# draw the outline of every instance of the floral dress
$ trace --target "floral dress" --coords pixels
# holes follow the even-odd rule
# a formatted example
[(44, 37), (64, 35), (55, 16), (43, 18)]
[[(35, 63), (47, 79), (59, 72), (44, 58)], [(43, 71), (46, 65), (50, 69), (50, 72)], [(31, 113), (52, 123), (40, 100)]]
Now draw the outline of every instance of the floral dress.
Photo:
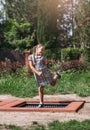
[(33, 54), (29, 55), (28, 60), (31, 60), (33, 62), (34, 66), (35, 67), (37, 71), (42, 71), (42, 75), (40, 76), (38, 76), (35, 72), (34, 75), (37, 82), (38, 87), (39, 86), (43, 86), (47, 85), (47, 84), (52, 82), (53, 80), (51, 73), (48, 68), (46, 64), (44, 63), (45, 57), (43, 56), (39, 56), (35, 57)]

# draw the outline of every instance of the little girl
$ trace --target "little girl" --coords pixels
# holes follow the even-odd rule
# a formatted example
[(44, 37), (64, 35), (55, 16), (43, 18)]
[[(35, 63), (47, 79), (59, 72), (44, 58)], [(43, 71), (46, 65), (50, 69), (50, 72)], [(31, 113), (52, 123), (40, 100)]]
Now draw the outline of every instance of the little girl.
[(39, 94), (40, 99), (40, 103), (38, 107), (41, 108), (39, 107), (44, 107), (43, 99), (44, 95), (43, 90), (44, 92), (44, 86), (50, 83), (53, 87), (56, 83), (57, 79), (61, 78), (60, 77), (60, 76), (57, 72), (54, 77), (53, 79), (52, 75), (49, 70), (46, 64), (47, 62), (47, 61), (43, 54), (44, 54), (45, 47), (41, 44), (39, 44), (34, 47), (34, 51), (33, 54), (29, 55), (28, 59), (29, 61), (29, 65), (31, 69), (34, 74), (34, 76), (37, 82)]

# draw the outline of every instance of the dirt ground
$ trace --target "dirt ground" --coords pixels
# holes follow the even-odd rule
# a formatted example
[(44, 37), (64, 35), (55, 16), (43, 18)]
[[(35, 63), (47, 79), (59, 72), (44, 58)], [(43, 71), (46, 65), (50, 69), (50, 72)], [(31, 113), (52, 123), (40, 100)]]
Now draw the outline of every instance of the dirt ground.
[[(90, 119), (90, 96), (88, 97), (80, 97), (75, 94), (69, 94), (67, 95), (45, 95), (45, 100), (84, 100), (85, 102), (84, 106), (77, 112), (70, 112), (72, 113), (68, 112), (17, 112), (13, 111), (15, 112), (0, 111), (0, 124), (3, 125), (1, 124), (11, 125), (15, 125), (24, 127), (29, 126), (33, 123), (37, 122), (37, 123), (46, 125), (50, 122), (57, 120), (60, 121), (64, 121), (75, 120), (82, 121), (86, 119)], [(7, 99), (23, 99), (21, 98), (15, 97), (11, 95), (0, 95), (0, 100)], [(34, 99), (39, 99), (39, 97), (37, 96), (35, 97), (32, 98)], [(27, 97), (26, 99), (28, 99)]]

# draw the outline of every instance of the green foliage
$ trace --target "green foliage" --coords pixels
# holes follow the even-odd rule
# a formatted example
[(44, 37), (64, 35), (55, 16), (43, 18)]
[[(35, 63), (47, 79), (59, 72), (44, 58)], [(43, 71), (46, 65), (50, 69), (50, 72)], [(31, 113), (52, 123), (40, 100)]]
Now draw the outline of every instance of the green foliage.
[(12, 95), (15, 95), (21, 97), (21, 96), (25, 97), (26, 95), (30, 97), (31, 97), (38, 93), (36, 86), (36, 84), (34, 78), (30, 76), (30, 77), (25, 75), (21, 76), (21, 74), (19, 75), (14, 74), (12, 73), (13, 74), (3, 73), (5, 74), (1, 76), (0, 81), (0, 87), (2, 90), (2, 92), (0, 90), (0, 93), (7, 93), (7, 94), (12, 93)]
[(79, 59), (82, 52), (83, 54), (84, 50), (85, 49), (79, 48), (65, 48), (61, 50), (61, 61), (75, 60)]
[(59, 71), (60, 69), (60, 64), (57, 64), (57, 63), (53, 65), (50, 69), (53, 71)]
[(48, 127), (49, 125), (49, 130), (89, 130), (90, 126), (90, 120), (86, 120), (81, 122), (74, 120), (72, 120), (68, 122), (62, 122), (56, 121), (49, 123), (49, 124)]
[(90, 48), (85, 48), (85, 57), (87, 62), (90, 62)]
[(89, 90), (90, 85), (89, 81), (90, 77), (90, 71), (88, 72), (82, 72), (82, 73), (78, 71), (73, 73), (74, 72), (68, 71), (67, 72), (66, 71), (64, 75), (62, 72), (62, 76), (61, 85), (60, 83), (62, 93), (76, 93), (80, 96), (85, 96), (89, 94), (90, 92), (90, 88)]
[(9, 44), (12, 48), (17, 49), (23, 50), (31, 47), (31, 45), (32, 47), (35, 39), (35, 31), (33, 31), (32, 26), (30, 23), (22, 23), (20, 24), (15, 21), (17, 20), (13, 20), (9, 22), (7, 21), (4, 23), (2, 25), (4, 36), (4, 44), (7, 44), (9, 48)]
[[(85, 72), (80, 73), (82, 72), (77, 71), (73, 73), (72, 71), (62, 72), (61, 73), (62, 78), (59, 80), (58, 81), (55, 87), (52, 88), (49, 84), (46, 88), (45, 86), (45, 94), (57, 94), (62, 93), (60, 94), (76, 93), (77, 95), (84, 96), (90, 96), (90, 70), (89, 70)], [(11, 94), (15, 96), (22, 97), (32, 97), (38, 95), (38, 91), (37, 87), (36, 82), (33, 76), (31, 77), (24, 75), (23, 71), (22, 73), (21, 72), (19, 76), (19, 74), (15, 74), (11, 73), (11, 74), (6, 73), (0, 74), (0, 94)], [(24, 73), (26, 70), (28, 69), (24, 70)], [(23, 77), (21, 74), (23, 73)]]
[(58, 12), (57, 25), (59, 35), (58, 38), (58, 45), (63, 48), (65, 47), (72, 46), (72, 35), (70, 34), (72, 30), (72, 34), (73, 32), (73, 19), (72, 21), (74, 13), (73, 10), (73, 2), (75, 1), (71, 0), (58, 0), (57, 11)]
[(37, 122), (33, 121), (32, 126), (31, 124), (30, 128), (26, 129), (29, 130), (45, 130), (45, 126), (43, 125), (38, 124)]
[[(75, 13), (73, 14), (75, 14), (74, 18), (75, 16), (76, 28), (74, 30), (75, 34), (74, 32), (74, 41), (76, 42), (76, 46), (79, 46), (80, 48), (80, 46), (88, 48), (86, 47), (89, 47), (90, 49), (90, 1), (88, 0), (76, 0), (78, 1), (75, 6)], [(77, 44), (78, 42), (79, 44), (80, 45)]]
[(59, 60), (60, 62), (61, 58), (61, 49), (59, 48), (49, 48), (51, 49), (46, 49), (45, 52), (45, 56), (49, 59)]
[(88, 70), (88, 66), (90, 65), (83, 63), (85, 62), (83, 62), (79, 60), (72, 60), (70, 61), (62, 62), (60, 63), (60, 67), (58, 67), (62, 70), (60, 71), (68, 71), (69, 70), (75, 72), (76, 71), (83, 72)]
[[(26, 0), (19, 1), (15, 0), (11, 2), (9, 0), (4, 3), (2, 0), (2, 2), (4, 6), (4, 12), (6, 15), (6, 20), (10, 21), (11, 20), (16, 19), (17, 22), (22, 24), (13, 26), (14, 28), (5, 32), (4, 33), (4, 37), (2, 37), (4, 29), (0, 30), (1, 31), (0, 38), (2, 40), (3, 38), (4, 42), (4, 45), (2, 41), (1, 41), (0, 46), (0, 47), (5, 48), (24, 49), (29, 48), (31, 45), (31, 47), (36, 44), (37, 44), (37, 41), (43, 44), (48, 48), (63, 47), (73, 46), (79, 47), (83, 46), (84, 47), (89, 47), (90, 45), (90, 28), (89, 30), (90, 22), (90, 16), (89, 18), (90, 10), (90, 1), (86, 0), (87, 1), (82, 0), (78, 0), (73, 2), (72, 4), (73, 0), (69, 1), (65, 0), (66, 1), (60, 0), (47, 0), (49, 1), (36, 0), (34, 1), (30, 0), (24, 1)], [(73, 34), (74, 35), (70, 37), (69, 35), (71, 31), (72, 30)], [(10, 23), (9, 26), (7, 24), (8, 28), (12, 26), (12, 23)], [(32, 25), (28, 25), (27, 23), (32, 23)], [(33, 29), (30, 28), (34, 27), (33, 28)], [(26, 25), (23, 24), (25, 23)], [(28, 32), (29, 29), (29, 34)], [(36, 37), (36, 42), (35, 40)]]
[(39, 0), (38, 9), (38, 21), (37, 26), (38, 24), (37, 29), (37, 40), (39, 43), (43, 43), (47, 48), (49, 48), (57, 46), (57, 42), (58, 30), (56, 26), (57, 26), (57, 21), (56, 23), (57, 19), (57, 7), (56, 9), (57, 5), (57, 1), (53, 1), (49, 0), (50, 1), (45, 1)]
[(15, 20), (19, 22), (17, 23), (25, 23), (30, 22), (28, 23), (33, 23), (33, 24), (36, 28), (37, 14), (37, 0), (33, 1), (34, 0), (26, 0), (28, 1), (22, 0), (13, 0), (12, 2), (8, 0), (6, 0), (4, 3), (4, 0), (2, 0), (2, 1), (4, 8), (4, 12), (6, 15), (6, 20), (8, 20), (17, 19)]
[(48, 123), (47, 126), (43, 125), (37, 123), (39, 122), (33, 121), (32, 124), (29, 126), (24, 127), (26, 128), (22, 127), (21, 127), (13, 125), (7, 125), (3, 124), (5, 125), (0, 125), (1, 130), (2, 129), (9, 130), (7, 129), (14, 130), (89, 130), (90, 128), (90, 120), (86, 120), (82, 121), (73, 120), (62, 122), (60, 122), (56, 120), (55, 121)]
[(17, 75), (22, 77), (29, 76), (29, 77), (32, 76), (32, 72), (31, 71), (28, 67), (25, 66), (23, 67), (20, 69), (20, 68), (16, 70), (16, 73)]
[(9, 126), (5, 125), (5, 129), (8, 130), (8, 129), (13, 130), (22, 130), (22, 128), (18, 126), (12, 125), (7, 125)]

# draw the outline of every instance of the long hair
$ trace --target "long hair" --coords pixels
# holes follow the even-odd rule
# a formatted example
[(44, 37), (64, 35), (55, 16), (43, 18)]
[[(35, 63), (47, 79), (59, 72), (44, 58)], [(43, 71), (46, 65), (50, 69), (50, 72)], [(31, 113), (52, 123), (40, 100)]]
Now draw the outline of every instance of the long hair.
[(37, 45), (33, 47), (33, 53), (35, 56), (36, 50), (37, 49), (40, 47), (46, 48), (43, 46), (45, 45), (40, 44), (37, 44)]
[(33, 63), (34, 65), (36, 61), (35, 58), (36, 49), (38, 49), (40, 47), (46, 48), (41, 44), (37, 44), (37, 45), (33, 47)]

